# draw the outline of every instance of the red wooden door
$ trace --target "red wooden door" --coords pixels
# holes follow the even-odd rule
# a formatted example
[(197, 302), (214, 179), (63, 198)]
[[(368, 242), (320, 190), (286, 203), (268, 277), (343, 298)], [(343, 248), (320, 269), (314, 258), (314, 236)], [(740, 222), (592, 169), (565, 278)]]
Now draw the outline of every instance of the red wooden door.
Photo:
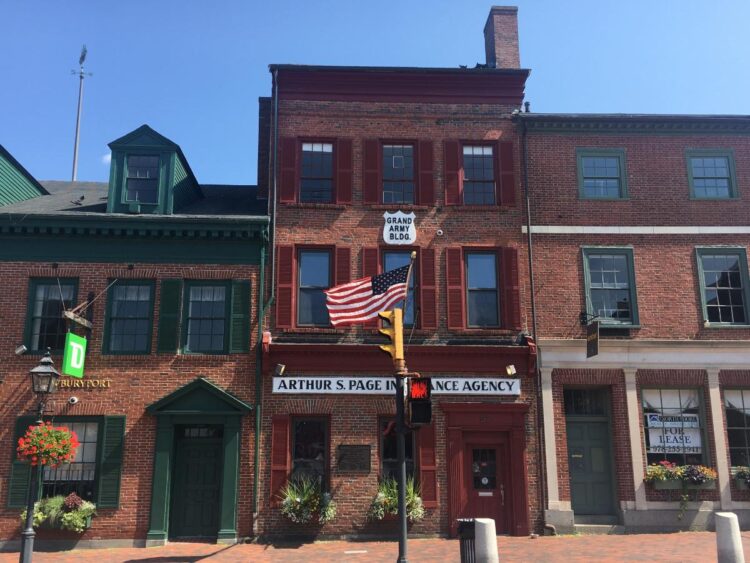
[(495, 521), (496, 533), (508, 533), (506, 514), (506, 496), (509, 492), (507, 488), (508, 464), (507, 445), (503, 443), (480, 443), (470, 442), (465, 444), (464, 455), (464, 470), (466, 498), (467, 502), (463, 517), (480, 518), (491, 518)]

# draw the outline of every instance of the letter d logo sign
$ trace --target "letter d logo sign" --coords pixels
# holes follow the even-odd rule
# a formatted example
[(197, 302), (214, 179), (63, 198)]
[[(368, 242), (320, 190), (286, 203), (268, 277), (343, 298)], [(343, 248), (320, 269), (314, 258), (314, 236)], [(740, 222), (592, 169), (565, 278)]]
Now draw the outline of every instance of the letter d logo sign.
[(86, 339), (69, 332), (66, 337), (63, 361), (63, 374), (78, 378), (84, 377), (84, 366), (87, 343)]

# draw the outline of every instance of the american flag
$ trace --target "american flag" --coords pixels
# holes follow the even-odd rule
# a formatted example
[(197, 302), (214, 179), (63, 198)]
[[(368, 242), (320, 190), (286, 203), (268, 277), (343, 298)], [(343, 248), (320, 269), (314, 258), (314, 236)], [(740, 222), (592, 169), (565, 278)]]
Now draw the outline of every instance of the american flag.
[(332, 326), (361, 323), (378, 316), (379, 312), (385, 311), (404, 298), (408, 274), (410, 266), (406, 265), (379, 275), (363, 278), (325, 290), (326, 304)]

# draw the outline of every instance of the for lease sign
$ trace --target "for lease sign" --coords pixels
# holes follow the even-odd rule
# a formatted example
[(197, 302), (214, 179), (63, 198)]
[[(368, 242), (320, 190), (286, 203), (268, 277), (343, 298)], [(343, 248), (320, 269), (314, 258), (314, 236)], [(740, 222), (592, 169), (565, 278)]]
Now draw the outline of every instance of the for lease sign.
[[(325, 376), (297, 377), (286, 376), (273, 378), (273, 393), (302, 394), (357, 394), (390, 395), (395, 393), (395, 379), (391, 377), (329, 377)], [(465, 378), (431, 377), (431, 394), (436, 395), (520, 395), (520, 380), (503, 378)]]

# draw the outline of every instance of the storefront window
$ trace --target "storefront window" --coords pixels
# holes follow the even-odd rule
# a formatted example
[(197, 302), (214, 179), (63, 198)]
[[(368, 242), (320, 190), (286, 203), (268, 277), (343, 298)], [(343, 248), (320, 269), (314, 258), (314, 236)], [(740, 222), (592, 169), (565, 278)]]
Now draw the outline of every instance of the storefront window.
[[(381, 478), (398, 479), (398, 463), (397, 434), (395, 430), (395, 421), (392, 419), (380, 419), (380, 436), (381, 442), (380, 446), (381, 458)], [(414, 440), (413, 431), (409, 431), (405, 436), (405, 447), (406, 467), (407, 477), (413, 477), (415, 468), (414, 459)]]
[(328, 464), (327, 457), (327, 421), (323, 419), (294, 419), (293, 424), (293, 450), (292, 480), (306, 477), (316, 480), (325, 486)]
[(700, 410), (700, 393), (698, 389), (643, 389), (642, 394), (647, 460), (650, 465), (665, 460), (681, 465), (688, 464), (705, 464), (705, 449), (703, 443), (703, 425)]
[(750, 466), (750, 390), (734, 390), (724, 390), (724, 397), (726, 414), (728, 442), (730, 453), (731, 466)]

